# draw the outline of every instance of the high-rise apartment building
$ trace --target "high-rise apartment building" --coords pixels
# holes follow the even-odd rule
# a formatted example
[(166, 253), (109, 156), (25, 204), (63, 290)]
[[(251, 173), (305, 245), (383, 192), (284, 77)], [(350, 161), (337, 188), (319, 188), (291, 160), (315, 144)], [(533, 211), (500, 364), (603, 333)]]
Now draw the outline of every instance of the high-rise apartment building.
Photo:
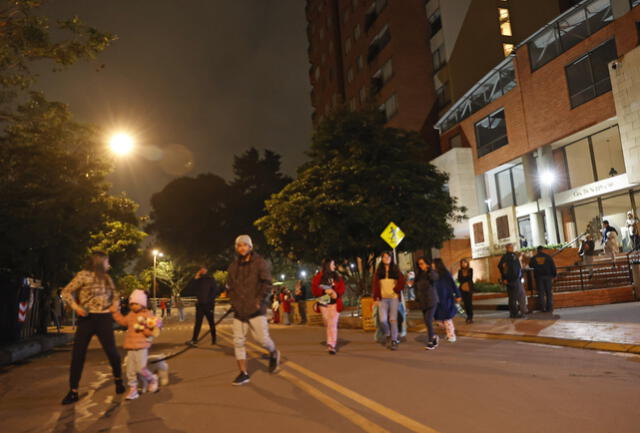
[(306, 13), (308, 22), (309, 56), (310, 64), (309, 75), (312, 86), (313, 121), (315, 126), (341, 103), (354, 110), (370, 103), (377, 104), (386, 114), (388, 125), (421, 132), (434, 151), (434, 155), (439, 152), (438, 137), (434, 124), (450, 104), (461, 96), (519, 42), (570, 5), (570, 0), (307, 0)]

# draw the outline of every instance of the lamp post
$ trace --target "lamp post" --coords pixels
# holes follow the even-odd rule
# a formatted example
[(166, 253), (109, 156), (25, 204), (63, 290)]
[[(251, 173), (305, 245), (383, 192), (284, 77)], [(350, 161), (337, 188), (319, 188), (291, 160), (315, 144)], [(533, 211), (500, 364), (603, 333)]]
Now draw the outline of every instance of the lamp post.
[(157, 295), (156, 297), (157, 291), (157, 258), (163, 256), (163, 253), (156, 249), (152, 250), (153, 260), (153, 295), (154, 301), (152, 305), (154, 316), (157, 308)]
[(560, 235), (558, 222), (557, 215), (555, 197), (555, 191), (554, 187), (556, 182), (556, 176), (554, 172), (550, 170), (546, 170), (546, 171), (542, 173), (540, 180), (548, 189), (551, 197), (551, 201), (553, 217), (555, 232), (555, 238), (554, 240), (557, 245), (560, 241)]

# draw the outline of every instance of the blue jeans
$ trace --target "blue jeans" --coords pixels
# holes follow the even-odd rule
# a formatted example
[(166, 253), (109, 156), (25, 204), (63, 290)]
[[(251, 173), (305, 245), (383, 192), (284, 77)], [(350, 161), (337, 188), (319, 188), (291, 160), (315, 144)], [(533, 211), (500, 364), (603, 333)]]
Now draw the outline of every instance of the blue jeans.
[[(379, 313), (379, 321), (385, 336), (391, 336), (392, 340), (397, 341), (398, 339), (398, 318), (399, 298), (384, 298), (380, 300)], [(389, 328), (389, 321), (391, 325)]]

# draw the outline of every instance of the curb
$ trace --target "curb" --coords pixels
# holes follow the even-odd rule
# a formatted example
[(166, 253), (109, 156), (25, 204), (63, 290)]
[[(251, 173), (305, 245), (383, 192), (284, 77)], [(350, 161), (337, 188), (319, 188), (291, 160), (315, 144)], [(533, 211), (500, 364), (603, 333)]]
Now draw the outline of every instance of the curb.
[(0, 348), (0, 366), (4, 366), (12, 364), (50, 350), (55, 347), (67, 344), (73, 340), (74, 334), (58, 334), (60, 335), (39, 336), (31, 338), (25, 341), (11, 344)]
[(504, 340), (517, 341), (558, 346), (612, 352), (640, 354), (640, 345), (620, 343), (579, 340), (568, 339), (527, 335), (502, 334), (496, 333), (465, 331), (457, 331), (457, 335), (476, 338)]

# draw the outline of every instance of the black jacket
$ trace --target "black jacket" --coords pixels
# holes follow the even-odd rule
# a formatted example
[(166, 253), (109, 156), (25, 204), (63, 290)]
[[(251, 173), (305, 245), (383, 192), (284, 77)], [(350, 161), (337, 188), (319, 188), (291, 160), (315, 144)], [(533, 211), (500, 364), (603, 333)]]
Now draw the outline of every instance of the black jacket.
[(187, 293), (194, 295), (197, 299), (197, 307), (208, 309), (212, 308), (215, 302), (215, 298), (220, 294), (215, 279), (208, 275), (203, 275), (198, 278), (194, 278), (189, 284), (186, 289)]
[(272, 292), (272, 279), (270, 269), (267, 263), (262, 257), (255, 253), (251, 253), (251, 258), (247, 263), (238, 258), (232, 262), (228, 269), (228, 290), (235, 317), (241, 320), (246, 320), (261, 314), (266, 314), (266, 302), (267, 296)]
[(467, 276), (465, 277), (463, 274), (463, 270), (459, 269), (457, 276), (457, 280), (461, 288), (464, 282), (468, 283), (469, 287), (469, 291), (472, 292), (474, 291), (473, 270), (473, 269), (469, 267), (468, 270), (469, 271)]
[(501, 274), (501, 280), (506, 280), (510, 283), (516, 282), (522, 277), (521, 266), (520, 262), (516, 254), (512, 252), (511, 253), (507, 252), (502, 257), (498, 265), (499, 270)]
[(433, 283), (440, 277), (434, 269), (426, 272), (420, 270), (416, 276), (415, 281), (415, 289), (416, 299), (422, 311), (433, 307), (438, 304), (439, 299), (437, 291)]
[(552, 257), (545, 253), (539, 253), (531, 258), (529, 266), (534, 269), (535, 276), (546, 277), (556, 277), (557, 273), (556, 266)]

